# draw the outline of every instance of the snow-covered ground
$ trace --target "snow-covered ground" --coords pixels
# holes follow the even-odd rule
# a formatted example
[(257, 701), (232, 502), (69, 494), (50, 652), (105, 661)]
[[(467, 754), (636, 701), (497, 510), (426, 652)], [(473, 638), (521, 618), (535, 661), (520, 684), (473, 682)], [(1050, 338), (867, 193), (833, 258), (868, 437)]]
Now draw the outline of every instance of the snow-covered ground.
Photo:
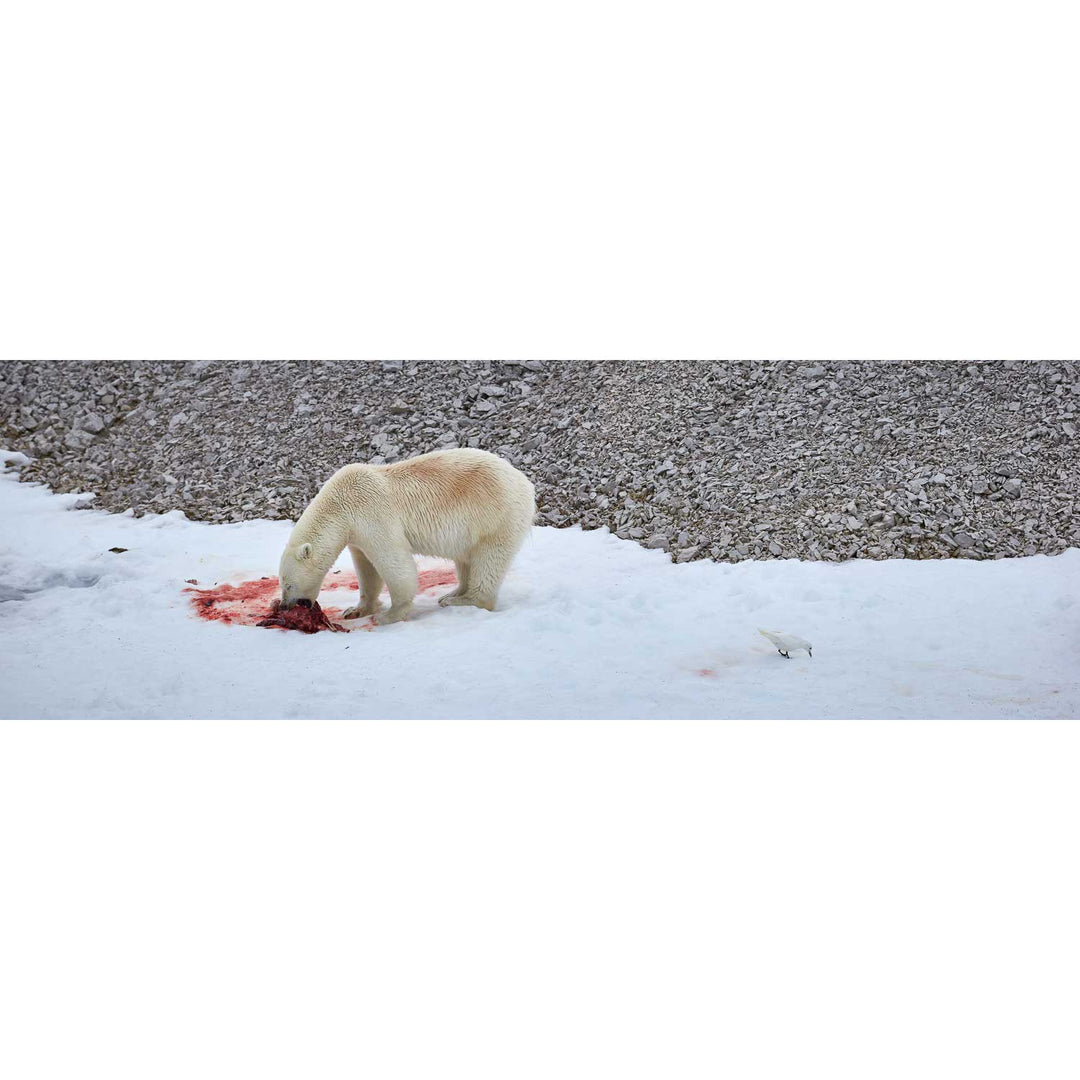
[[(666, 555), (599, 531), (535, 529), (504, 582), (498, 612), (437, 607), (437, 598), (453, 585), (433, 584), (418, 597), (414, 617), (402, 624), (309, 636), (242, 625), (254, 609), (220, 599), (202, 609), (227, 616), (210, 622), (197, 613), (204, 589), (273, 577), (290, 524), (267, 521), (214, 525), (190, 522), (179, 512), (139, 519), (75, 507), (87, 499), (16, 482), (21, 455), (2, 452), (8, 470), (0, 479), (0, 717), (626, 718), (1027, 718), (1080, 716), (1080, 552), (996, 561), (855, 561), (842, 564), (790, 561), (672, 564)], [(332, 611), (352, 604), (351, 562), (345, 554), (319, 602)], [(811, 640), (815, 651), (784, 660), (755, 628), (789, 631)], [(420, 560), (431, 583), (451, 564)], [(265, 582), (255, 602), (261, 612), (273, 590)]]

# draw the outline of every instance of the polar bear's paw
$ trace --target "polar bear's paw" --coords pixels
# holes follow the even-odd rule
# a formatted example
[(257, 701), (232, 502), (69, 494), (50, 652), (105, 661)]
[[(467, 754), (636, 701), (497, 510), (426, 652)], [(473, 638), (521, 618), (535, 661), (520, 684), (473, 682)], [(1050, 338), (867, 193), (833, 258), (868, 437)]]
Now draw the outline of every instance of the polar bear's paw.
[(409, 615), (411, 611), (411, 606), (404, 608), (398, 608), (392, 607), (387, 610), (382, 610), (375, 614), (374, 621), (377, 625), (386, 625), (406, 619)]
[(351, 619), (362, 618), (377, 614), (382, 610), (382, 605), (376, 602), (372, 604), (362, 604), (346, 609), (342, 614), (342, 619)]
[(460, 595), (456, 593), (452, 593), (440, 598), (438, 602), (441, 606), (474, 606), (493, 611), (495, 606), (493, 601), (466, 595)]

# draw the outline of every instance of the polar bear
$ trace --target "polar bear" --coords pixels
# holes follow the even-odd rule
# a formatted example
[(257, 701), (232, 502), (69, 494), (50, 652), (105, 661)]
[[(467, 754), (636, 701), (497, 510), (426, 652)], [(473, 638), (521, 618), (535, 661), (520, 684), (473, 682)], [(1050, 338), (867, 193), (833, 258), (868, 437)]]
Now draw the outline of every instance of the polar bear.
[[(536, 512), (534, 486), (520, 471), (498, 456), (478, 449), (456, 448), (432, 452), (388, 465), (348, 464), (336, 472), (322, 487), (297, 521), (281, 558), (279, 573), (283, 609), (316, 599), (324, 579), (344, 547), (349, 546), (360, 588), (360, 604), (343, 612), (346, 619), (373, 615), (381, 625), (408, 617), (419, 583), (413, 554), (450, 558), (455, 562), (458, 590), (440, 599), (440, 605), (473, 605), (493, 611), (500, 584), (510, 563), (531, 528)], [(391, 608), (382, 612), (379, 597), (384, 580), (390, 592)]]

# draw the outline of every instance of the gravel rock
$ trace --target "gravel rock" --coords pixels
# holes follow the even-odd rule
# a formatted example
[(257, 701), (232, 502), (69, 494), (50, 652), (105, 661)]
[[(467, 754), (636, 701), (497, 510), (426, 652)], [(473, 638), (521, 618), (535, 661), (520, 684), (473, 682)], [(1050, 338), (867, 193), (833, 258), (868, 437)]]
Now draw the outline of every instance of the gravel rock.
[(87, 432), (94, 434), (100, 433), (106, 426), (102, 417), (94, 411), (81, 418), (78, 422), (78, 427)]
[(391, 461), (444, 446), (479, 446), (509, 458), (535, 482), (542, 523), (603, 528), (688, 560), (696, 558), (991, 558), (1033, 553), (1053, 554), (1080, 543), (1075, 431), (1080, 413), (1080, 365), (1064, 362), (656, 362), (429, 362), (83, 363), (0, 363), (0, 443), (34, 458), (21, 475), (61, 491), (97, 491), (99, 507), (139, 514), (181, 508), (192, 519), (296, 518), (327, 476), (348, 461)]
[(64, 438), (64, 446), (77, 451), (85, 449), (93, 442), (93, 436), (91, 433), (81, 429), (73, 429), (66, 434)]

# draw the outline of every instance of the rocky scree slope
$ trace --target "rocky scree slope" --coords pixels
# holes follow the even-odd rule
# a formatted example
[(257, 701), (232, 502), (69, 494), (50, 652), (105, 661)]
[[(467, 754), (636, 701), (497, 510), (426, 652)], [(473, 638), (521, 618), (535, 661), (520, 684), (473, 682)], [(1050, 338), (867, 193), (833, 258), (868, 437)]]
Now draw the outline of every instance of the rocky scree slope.
[(288, 362), (226, 363), (202, 362), (8, 362), (0, 365), (0, 439), (34, 458), (22, 475), (59, 491), (96, 491), (95, 506), (140, 514), (181, 508), (190, 518), (218, 522), (260, 517), (295, 519), (324, 480), (345, 462), (387, 462), (445, 446), (478, 446), (500, 454), (525, 471), (536, 484), (542, 525), (601, 527), (670, 553), (673, 559), (958, 557), (976, 559), (1061, 551), (1080, 542), (1077, 510), (1080, 410), (1080, 365), (1062, 362), (515, 362)]

